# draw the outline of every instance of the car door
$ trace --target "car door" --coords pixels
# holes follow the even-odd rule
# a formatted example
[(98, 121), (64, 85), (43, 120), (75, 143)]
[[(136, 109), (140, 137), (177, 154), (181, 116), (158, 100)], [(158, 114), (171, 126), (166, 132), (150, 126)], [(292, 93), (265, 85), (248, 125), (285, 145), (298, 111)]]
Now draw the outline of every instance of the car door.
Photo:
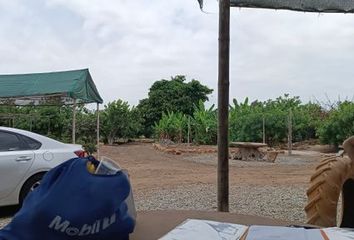
[(12, 192), (25, 176), (32, 164), (35, 156), (33, 151), (29, 150), (25, 142), (16, 133), (5, 131), (0, 131), (0, 199), (4, 198)]

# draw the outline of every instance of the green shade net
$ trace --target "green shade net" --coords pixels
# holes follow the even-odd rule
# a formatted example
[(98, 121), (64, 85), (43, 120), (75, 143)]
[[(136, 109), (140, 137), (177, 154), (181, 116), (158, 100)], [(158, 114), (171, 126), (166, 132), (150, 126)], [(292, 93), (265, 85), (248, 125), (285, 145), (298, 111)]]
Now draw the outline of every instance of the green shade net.
[(236, 7), (262, 8), (279, 9), (307, 12), (313, 12), (336, 13), (354, 13), (354, 0), (231, 0), (230, 2), (231, 6)]
[[(278, 9), (291, 10), (295, 11), (310, 12), (339, 13), (354, 13), (354, 0), (230, 0), (231, 7), (261, 8)], [(202, 9), (204, 0), (198, 0), (199, 3)]]
[(13, 105), (54, 105), (73, 104), (75, 98), (78, 103), (103, 103), (103, 101), (99, 94), (90, 74), (88, 69), (81, 69), (83, 70), (78, 70), (58, 72), (40, 73), (28, 74), (0, 75), (0, 104)]

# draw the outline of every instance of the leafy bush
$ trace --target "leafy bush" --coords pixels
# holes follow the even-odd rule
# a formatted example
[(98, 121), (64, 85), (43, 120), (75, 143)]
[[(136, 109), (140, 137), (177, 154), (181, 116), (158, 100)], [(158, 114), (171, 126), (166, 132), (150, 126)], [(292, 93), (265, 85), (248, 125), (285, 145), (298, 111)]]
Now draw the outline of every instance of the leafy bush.
[(354, 135), (354, 103), (350, 102), (344, 102), (339, 104), (338, 108), (330, 111), (328, 118), (324, 120), (318, 128), (317, 135), (318, 133), (319, 138), (322, 143), (332, 144), (337, 146), (343, 143), (344, 140), (348, 137)]
[(302, 141), (316, 138), (316, 130), (321, 123), (325, 116), (322, 107), (317, 104), (310, 103), (303, 105), (301, 105), (294, 109), (293, 114), (293, 141)]
[[(0, 121), (0, 125), (18, 128), (31, 131), (54, 138), (61, 141), (68, 142), (72, 141), (71, 140), (72, 110), (71, 106), (40, 106), (8, 107), (0, 106), (0, 112), (2, 112), (3, 116), (14, 117), (14, 124), (10, 121)], [(78, 110), (78, 114), (80, 114), (81, 108)]]
[(161, 140), (162, 139), (169, 139), (173, 141), (178, 142), (180, 143), (184, 141), (186, 135), (187, 123), (187, 117), (183, 114), (179, 112), (176, 113), (172, 112), (167, 112), (167, 114), (163, 113), (161, 120), (157, 123), (155, 125), (154, 129), (155, 133), (155, 137)]
[(180, 112), (187, 115), (192, 115), (194, 110), (194, 104), (198, 104), (200, 100), (204, 102), (208, 100), (207, 94), (208, 96), (213, 90), (203, 85), (198, 81), (194, 79), (188, 82), (185, 76), (181, 75), (177, 75), (169, 80), (161, 79), (163, 80), (155, 81), (149, 90), (148, 98), (142, 99), (137, 107), (141, 113), (141, 115), (144, 120), (144, 134), (147, 138), (153, 133), (152, 129), (156, 122), (158, 122), (162, 117), (163, 113), (172, 112)]
[(141, 129), (141, 124), (142, 120), (139, 115), (137, 111), (134, 107), (131, 110), (128, 103), (123, 101), (121, 99), (108, 103), (105, 107), (104, 111), (101, 112), (102, 120), (102, 124), (101, 128), (102, 130), (102, 134), (105, 143), (113, 144), (114, 140), (118, 138), (125, 138), (136, 137)]
[(169, 139), (176, 142), (180, 143), (188, 141), (188, 124), (190, 124), (190, 141), (199, 144), (216, 144), (217, 138), (217, 125), (216, 110), (214, 110), (214, 105), (207, 109), (202, 101), (200, 101), (199, 104), (194, 107), (194, 111), (193, 116), (187, 116), (180, 112), (167, 112), (167, 114), (163, 114), (161, 120), (155, 124), (155, 137), (159, 139)]
[[(149, 91), (149, 98), (141, 100), (138, 107), (130, 107), (128, 103), (121, 100), (117, 100), (107, 104), (104, 109), (100, 111), (102, 140), (106, 143), (111, 143), (120, 138), (134, 138), (144, 135), (153, 129), (156, 139), (169, 139), (176, 142), (188, 142), (188, 124), (190, 128), (190, 141), (199, 144), (217, 144), (217, 111), (214, 107), (206, 108), (204, 104), (212, 90), (194, 80), (187, 83), (184, 76), (177, 76), (169, 80), (163, 80), (155, 82)], [(312, 103), (303, 104), (298, 97), (292, 97), (286, 94), (273, 100), (251, 102), (246, 98), (244, 102), (239, 103), (235, 99), (230, 107), (229, 126), (230, 141), (240, 141), (261, 142), (263, 138), (263, 118), (265, 122), (266, 141), (270, 146), (286, 142), (288, 133), (288, 117), (291, 110), (293, 117), (293, 140), (296, 142), (315, 138), (319, 138), (322, 142), (337, 145), (341, 144), (346, 137), (354, 134), (354, 103), (346, 102), (333, 105), (331, 111), (325, 111), (320, 105)], [(0, 106), (0, 125), (12, 127), (14, 118), (14, 127), (32, 131), (66, 142), (71, 142), (72, 120), (72, 106), (36, 106), (16, 107)], [(79, 105), (76, 112), (77, 120), (77, 142), (84, 145), (96, 144), (96, 112)]]
[(95, 143), (90, 142), (90, 143), (83, 144), (83, 147), (86, 152), (87, 152), (87, 154), (91, 156), (93, 153), (97, 152), (97, 147)]
[(257, 102), (250, 104), (247, 97), (244, 102), (239, 104), (235, 98), (233, 101), (233, 106), (230, 106), (229, 117), (230, 141), (248, 141), (257, 142), (262, 141), (262, 135), (263, 111), (263, 107), (262, 103)]
[(200, 101), (198, 105), (194, 107), (194, 110), (193, 117), (191, 120), (192, 136), (193, 142), (200, 144), (216, 144), (217, 140), (217, 112), (214, 108), (214, 104), (208, 109), (207, 109), (202, 101)]
[(229, 125), (230, 123), (230, 141), (242, 141), (261, 142), (263, 138), (263, 118), (265, 123), (266, 141), (269, 145), (273, 145), (288, 141), (287, 140), (288, 132), (288, 120), (290, 112), (292, 112), (293, 130), (293, 141), (301, 141), (315, 137), (315, 131), (320, 121), (322, 114), (322, 110), (319, 105), (310, 103), (308, 104), (302, 105), (299, 97), (290, 97), (287, 94), (274, 100), (270, 100), (263, 102), (256, 101), (250, 104), (247, 97), (243, 103), (239, 103), (234, 98), (233, 104), (230, 108)]

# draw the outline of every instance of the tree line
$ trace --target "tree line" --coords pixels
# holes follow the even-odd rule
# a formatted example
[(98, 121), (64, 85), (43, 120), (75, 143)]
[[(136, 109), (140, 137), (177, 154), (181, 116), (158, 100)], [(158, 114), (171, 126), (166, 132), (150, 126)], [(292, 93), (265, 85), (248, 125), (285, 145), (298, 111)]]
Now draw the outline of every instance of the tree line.
[[(214, 91), (193, 78), (188, 82), (185, 76), (178, 75), (168, 80), (164, 79), (157, 81), (150, 87), (147, 98), (141, 100), (137, 106), (130, 106), (127, 102), (120, 99), (107, 103), (99, 113), (101, 120), (101, 141), (108, 144), (112, 144), (119, 139), (127, 139), (143, 137), (154, 138), (159, 140), (166, 139), (179, 143), (216, 144), (217, 138), (217, 110), (214, 105), (207, 107), (208, 96)], [(299, 97), (286, 94), (275, 99), (270, 99), (266, 101), (256, 101), (250, 102), (248, 98), (241, 102), (234, 99), (230, 105), (229, 112), (229, 131), (230, 141), (245, 141), (262, 142), (265, 129), (265, 142), (273, 146), (287, 141), (289, 121), (292, 121), (293, 141), (302, 141), (312, 139), (318, 139), (323, 143), (332, 144), (338, 146), (345, 138), (354, 134), (354, 103), (349, 101), (339, 101), (329, 109), (318, 103), (303, 103)], [(23, 106), (19, 107), (5, 106), (0, 106), (0, 125), (14, 127), (28, 130), (66, 142), (71, 142), (72, 116), (72, 106)], [(77, 141), (83, 144), (94, 145), (96, 138), (96, 112), (79, 105), (77, 112)]]

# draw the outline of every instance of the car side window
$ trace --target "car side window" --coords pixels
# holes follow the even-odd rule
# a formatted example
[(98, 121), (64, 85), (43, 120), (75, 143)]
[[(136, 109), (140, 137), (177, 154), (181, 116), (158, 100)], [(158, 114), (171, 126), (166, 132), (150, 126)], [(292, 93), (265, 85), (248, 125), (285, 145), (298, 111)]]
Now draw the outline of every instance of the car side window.
[(22, 135), (20, 135), (20, 136), (24, 142), (26, 146), (25, 145), (26, 150), (36, 150), (40, 148), (42, 144), (39, 142), (29, 137)]
[(0, 131), (0, 151), (4, 152), (5, 151), (13, 151), (22, 150), (22, 146), (23, 146), (21, 141), (16, 134), (5, 132)]

